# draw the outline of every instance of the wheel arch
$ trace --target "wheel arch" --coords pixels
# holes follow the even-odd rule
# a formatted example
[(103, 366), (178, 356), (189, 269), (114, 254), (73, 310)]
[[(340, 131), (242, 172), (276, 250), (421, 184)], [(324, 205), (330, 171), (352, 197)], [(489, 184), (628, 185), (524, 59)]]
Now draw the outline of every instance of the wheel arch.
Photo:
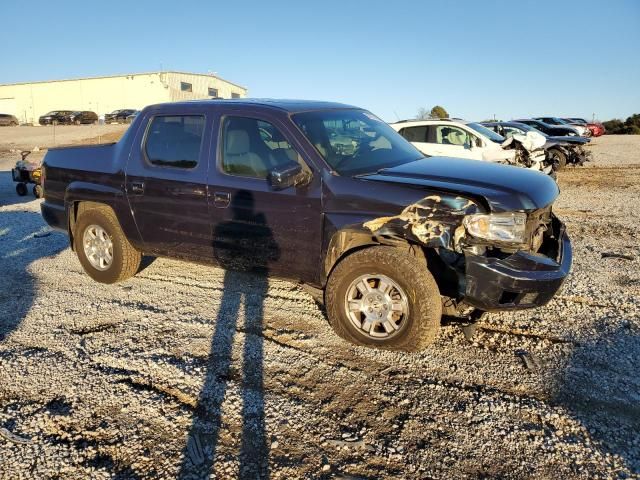
[(84, 211), (95, 208), (108, 207), (113, 211), (124, 233), (133, 246), (142, 250), (142, 241), (125, 194), (119, 189), (110, 186), (78, 181), (70, 183), (65, 191), (64, 201), (68, 222), (67, 228), (71, 247), (73, 249), (73, 240), (74, 228), (80, 214)]
[(332, 236), (328, 244), (324, 258), (322, 278), (322, 285), (326, 287), (326, 283), (334, 268), (343, 260), (348, 256), (358, 251), (377, 246), (388, 246), (401, 249), (408, 251), (419, 260), (427, 264), (427, 257), (424, 248), (428, 248), (405, 239), (399, 239), (383, 238), (373, 235), (370, 230), (363, 228), (358, 228), (353, 226), (338, 230)]

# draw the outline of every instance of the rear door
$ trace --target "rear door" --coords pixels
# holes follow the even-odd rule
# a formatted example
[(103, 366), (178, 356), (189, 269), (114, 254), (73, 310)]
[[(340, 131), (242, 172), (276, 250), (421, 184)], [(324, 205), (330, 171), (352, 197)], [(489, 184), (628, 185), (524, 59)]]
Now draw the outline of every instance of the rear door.
[(207, 200), (207, 177), (211, 122), (211, 116), (204, 107), (190, 106), (170, 113), (149, 111), (145, 115), (144, 121), (140, 123), (126, 167), (126, 193), (145, 247), (145, 252), (202, 261), (211, 259), (211, 231)]
[[(214, 231), (213, 253), (217, 263), (226, 268), (273, 273), (282, 277), (312, 282), (318, 280), (320, 269), (320, 253), (322, 238), (321, 175), (298, 153), (303, 151), (292, 127), (287, 120), (265, 111), (250, 112), (223, 107), (218, 127), (216, 152), (211, 158), (209, 185), (210, 216)], [(288, 162), (298, 162), (312, 176), (308, 185), (276, 191), (271, 188), (266, 179), (271, 169)]]
[(429, 128), (426, 124), (421, 126), (415, 126), (402, 128), (399, 133), (407, 140), (410, 142), (424, 154), (430, 156), (435, 156), (440, 155), (437, 145), (429, 142), (427, 137)]

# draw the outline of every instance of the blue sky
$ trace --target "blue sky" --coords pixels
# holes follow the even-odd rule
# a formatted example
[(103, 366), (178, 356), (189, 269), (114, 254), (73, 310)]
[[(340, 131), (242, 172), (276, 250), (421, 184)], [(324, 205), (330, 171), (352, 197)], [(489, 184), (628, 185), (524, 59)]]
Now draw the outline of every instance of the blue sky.
[(216, 73), (221, 77), (248, 87), (250, 96), (336, 100), (368, 108), (388, 121), (414, 116), (418, 108), (441, 104), (454, 116), (478, 120), (495, 116), (505, 119), (528, 115), (595, 116), (603, 120), (640, 112), (640, 0), (525, 1), (521, 0), (451, 1), (406, 0), (400, 3), (380, 0), (264, 1), (104, 1), (43, 1), (3, 2), (0, 6), (4, 37), (0, 49), (0, 83), (5, 83), (153, 71), (161, 69)]

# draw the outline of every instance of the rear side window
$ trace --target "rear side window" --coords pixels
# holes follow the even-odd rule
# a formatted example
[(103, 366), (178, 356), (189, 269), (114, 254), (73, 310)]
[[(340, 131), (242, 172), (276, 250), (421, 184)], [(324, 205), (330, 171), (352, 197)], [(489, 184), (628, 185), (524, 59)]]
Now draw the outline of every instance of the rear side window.
[(427, 136), (428, 126), (417, 126), (415, 127), (408, 127), (401, 130), (401, 135), (407, 140), (411, 142), (427, 142)]
[(164, 167), (185, 168), (194, 168), (197, 164), (199, 159), (205, 122), (204, 116), (190, 115), (177, 115), (175, 116), (157, 116), (152, 119), (147, 134), (145, 145), (146, 157), (151, 164)]

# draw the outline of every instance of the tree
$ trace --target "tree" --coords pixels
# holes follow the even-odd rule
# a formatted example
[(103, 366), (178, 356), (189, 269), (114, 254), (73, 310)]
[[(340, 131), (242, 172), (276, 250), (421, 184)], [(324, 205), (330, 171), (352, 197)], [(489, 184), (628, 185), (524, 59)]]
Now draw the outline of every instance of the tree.
[(417, 117), (416, 115), (417, 120), (426, 120), (430, 118), (431, 118), (430, 113), (426, 108), (421, 107), (421, 108), (418, 109)]
[(442, 106), (436, 105), (430, 111), (423, 107), (419, 108), (417, 114), (416, 119), (419, 120), (435, 119), (440, 118), (449, 118), (449, 114), (447, 112)]
[(442, 106), (436, 105), (431, 109), (430, 114), (430, 118), (449, 118), (449, 114), (447, 112)]
[(615, 119), (609, 121), (603, 122), (607, 134), (627, 134), (640, 135), (640, 114), (634, 114), (627, 118), (625, 122), (621, 122), (623, 120)]

